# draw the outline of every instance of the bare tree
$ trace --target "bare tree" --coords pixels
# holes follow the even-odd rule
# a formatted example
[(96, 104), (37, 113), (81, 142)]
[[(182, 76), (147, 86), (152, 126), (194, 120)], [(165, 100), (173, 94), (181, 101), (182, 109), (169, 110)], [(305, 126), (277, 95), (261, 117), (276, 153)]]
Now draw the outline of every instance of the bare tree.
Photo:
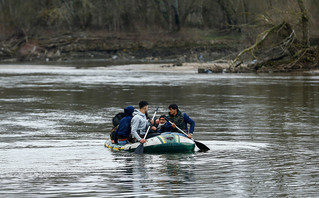
[[(285, 21), (279, 23), (272, 24), (265, 18), (268, 25), (272, 26), (258, 35), (254, 44), (240, 52), (233, 61), (229, 68), (231, 72), (232, 71), (236, 71), (236, 67), (240, 64), (235, 64), (244, 54), (250, 53), (253, 58), (259, 61), (257, 65), (252, 65), (256, 69), (263, 67), (278, 65), (280, 66), (279, 70), (289, 70), (296, 67), (302, 68), (304, 64), (308, 67), (312, 65), (313, 66), (318, 63), (318, 55), (319, 53), (317, 47), (311, 47), (309, 40), (309, 16), (304, 4), (303, 0), (296, 0), (297, 3), (301, 11), (300, 17), (301, 19), (300, 21), (302, 37), (302, 43), (298, 40), (296, 32), (299, 32), (296, 28), (297, 24), (292, 25)], [(256, 56), (256, 51), (259, 51), (260, 56)], [(285, 58), (287, 59), (283, 62), (279, 61)], [(285, 57), (289, 57), (288, 59)]]

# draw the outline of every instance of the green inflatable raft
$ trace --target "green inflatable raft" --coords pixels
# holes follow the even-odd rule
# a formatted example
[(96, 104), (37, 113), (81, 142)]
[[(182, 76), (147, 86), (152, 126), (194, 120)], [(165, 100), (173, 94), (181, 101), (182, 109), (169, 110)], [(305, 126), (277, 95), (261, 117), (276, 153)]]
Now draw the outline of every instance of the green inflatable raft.
[[(194, 141), (186, 137), (182, 136), (178, 134), (163, 134), (158, 136), (157, 136), (147, 139), (147, 141), (144, 145), (144, 153), (170, 153), (189, 152), (193, 152), (195, 147), (195, 145)], [(115, 151), (125, 151), (134, 152), (137, 147), (138, 147), (140, 143), (139, 142), (135, 143), (131, 143), (124, 145), (112, 144), (110, 140), (105, 141), (105, 147)]]

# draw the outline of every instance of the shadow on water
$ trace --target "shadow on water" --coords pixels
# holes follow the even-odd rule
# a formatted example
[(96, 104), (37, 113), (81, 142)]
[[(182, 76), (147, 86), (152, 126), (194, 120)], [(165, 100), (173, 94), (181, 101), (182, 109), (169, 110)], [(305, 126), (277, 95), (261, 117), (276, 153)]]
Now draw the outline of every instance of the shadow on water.
[(146, 196), (163, 196), (172, 194), (177, 195), (188, 195), (187, 190), (188, 186), (195, 182), (195, 177), (194, 170), (195, 166), (194, 161), (194, 154), (157, 154), (153, 155), (149, 154), (141, 155), (137, 155), (133, 153), (122, 153), (114, 152), (114, 161), (121, 165), (114, 170), (115, 174), (113, 179), (117, 189), (122, 189), (118, 193), (134, 196), (138, 195), (139, 196), (145, 195)]

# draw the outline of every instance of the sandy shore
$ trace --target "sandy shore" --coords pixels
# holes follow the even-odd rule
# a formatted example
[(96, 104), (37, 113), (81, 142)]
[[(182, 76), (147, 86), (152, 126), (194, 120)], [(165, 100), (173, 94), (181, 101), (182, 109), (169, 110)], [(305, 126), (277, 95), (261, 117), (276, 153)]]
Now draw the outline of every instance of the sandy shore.
[(304, 73), (314, 74), (319, 75), (319, 70), (317, 69), (318, 70), (306, 71)]
[(133, 64), (125, 65), (103, 66), (90, 66), (86, 67), (86, 66), (54, 65), (47, 65), (41, 64), (43, 65), (21, 64), (0, 64), (0, 69), (10, 69), (31, 70), (52, 69), (63, 69), (67, 68), (72, 69), (93, 69), (114, 70), (136, 71), (158, 72), (168, 72), (189, 73), (197, 73), (199, 65), (195, 63), (194, 64), (190, 63), (186, 63), (188, 64), (184, 64), (181, 66), (173, 66), (173, 64)]
[(201, 68), (211, 68), (215, 66), (221, 67), (224, 68), (228, 68), (230, 64), (226, 63), (184, 63), (180, 66), (176, 66), (175, 64), (134, 64), (130, 65), (112, 66), (106, 68), (108, 69), (115, 70), (119, 69), (130, 70), (140, 71), (161, 72), (169, 72), (190, 73), (198, 73), (198, 69)]
[[(135, 71), (158, 72), (165, 72), (188, 73), (199, 73), (199, 69), (209, 70), (214, 71), (214, 69), (219, 70), (225, 70), (229, 67), (229, 63), (207, 62), (209, 63), (184, 63), (180, 66), (176, 66), (175, 64), (133, 64), (124, 65), (104, 66), (86, 66), (64, 65), (55, 64), (47, 65), (43, 64), (39, 65), (25, 64), (0, 64), (0, 69), (17, 69), (28, 70), (33, 69), (31, 70), (49, 69), (47, 68), (54, 69), (63, 69), (67, 68), (72, 69), (92, 69), (115, 70)], [(319, 69), (299, 72), (309, 74), (319, 75), (319, 71)], [(218, 71), (212, 73), (223, 73)]]
[(180, 72), (185, 73), (183, 72), (192, 73), (197, 73), (198, 69), (199, 68), (194, 65), (190, 64), (184, 64), (181, 66), (173, 66), (173, 64), (134, 64), (132, 65), (111, 66), (105, 68), (107, 69), (116, 70), (120, 69), (123, 70), (146, 71), (153, 72)]

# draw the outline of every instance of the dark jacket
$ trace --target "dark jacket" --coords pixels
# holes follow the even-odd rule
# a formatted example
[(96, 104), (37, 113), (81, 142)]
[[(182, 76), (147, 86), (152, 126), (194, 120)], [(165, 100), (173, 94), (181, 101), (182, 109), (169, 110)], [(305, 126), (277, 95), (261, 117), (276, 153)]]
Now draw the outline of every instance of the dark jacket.
[(125, 117), (121, 119), (120, 123), (115, 133), (115, 141), (119, 140), (117, 139), (122, 139), (129, 138), (131, 131), (131, 121), (133, 117), (132, 115), (134, 111), (134, 107), (133, 106), (129, 106), (125, 108), (124, 109)]
[[(193, 134), (195, 126), (195, 122), (185, 113), (184, 114), (180, 111), (179, 110), (176, 116), (169, 115), (168, 118), (171, 122), (175, 123), (180, 129), (185, 130), (185, 131), (190, 133)], [(165, 122), (167, 123), (162, 128), (162, 132), (169, 131), (174, 132), (178, 132), (180, 131), (176, 128), (173, 128), (169, 122)], [(191, 125), (190, 126), (189, 131), (187, 124)]]

